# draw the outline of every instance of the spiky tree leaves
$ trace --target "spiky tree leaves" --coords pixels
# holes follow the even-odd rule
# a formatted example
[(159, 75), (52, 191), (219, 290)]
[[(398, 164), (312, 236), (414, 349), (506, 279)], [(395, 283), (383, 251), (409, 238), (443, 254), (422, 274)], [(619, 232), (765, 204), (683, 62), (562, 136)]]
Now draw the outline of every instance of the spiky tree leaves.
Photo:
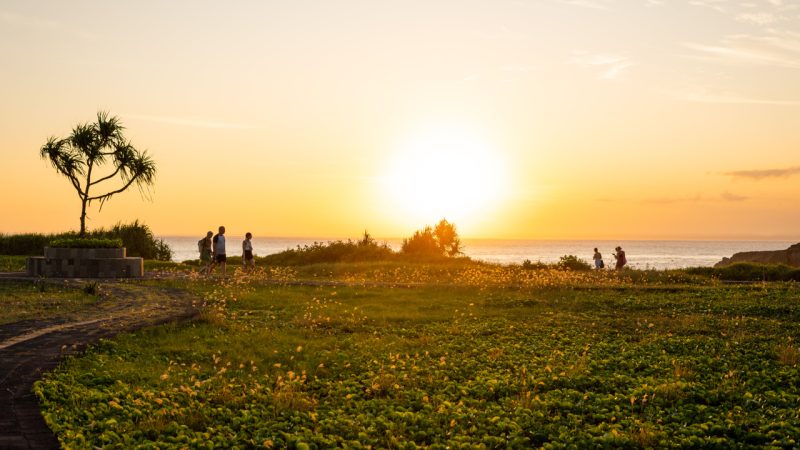
[(106, 112), (98, 112), (96, 122), (76, 125), (69, 137), (62, 139), (52, 137), (41, 147), (40, 156), (48, 160), (57, 171), (68, 179), (81, 200), (80, 235), (84, 237), (86, 230), (85, 222), (87, 206), (94, 201), (99, 201), (101, 206), (115, 195), (123, 192), (135, 184), (145, 196), (155, 182), (156, 170), (155, 163), (146, 151), (138, 151), (123, 135), (124, 128), (117, 117), (111, 116)]

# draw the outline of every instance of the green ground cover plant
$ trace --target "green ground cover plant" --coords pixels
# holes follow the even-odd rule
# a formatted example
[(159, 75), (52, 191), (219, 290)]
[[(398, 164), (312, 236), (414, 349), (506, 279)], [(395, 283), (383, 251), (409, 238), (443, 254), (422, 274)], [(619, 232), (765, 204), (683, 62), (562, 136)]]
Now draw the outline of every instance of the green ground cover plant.
[(727, 286), (706, 277), (687, 284), (678, 279), (624, 278), (621, 274), (512, 268), (439, 266), (401, 268), (388, 263), (379, 265), (314, 265), (317, 283), (296, 284), (311, 273), (308, 268), (259, 268), (255, 274), (209, 280), (199, 277), (158, 282), (196, 291), (206, 302), (199, 322), (153, 328), (103, 342), (81, 357), (72, 359), (36, 386), (48, 422), (65, 447), (134, 448), (333, 448), (655, 448), (795, 448), (800, 434), (800, 374), (798, 370), (800, 327), (800, 291), (793, 282)]
[(97, 296), (88, 294), (77, 288), (62, 286), (53, 283), (37, 282), (0, 282), (0, 324), (32, 319), (41, 319), (47, 317), (59, 317), (66, 316), (90, 305), (98, 300)]
[(116, 238), (62, 238), (60, 239), (55, 239), (49, 242), (49, 247), (70, 248), (119, 248), (123, 247), (122, 239)]

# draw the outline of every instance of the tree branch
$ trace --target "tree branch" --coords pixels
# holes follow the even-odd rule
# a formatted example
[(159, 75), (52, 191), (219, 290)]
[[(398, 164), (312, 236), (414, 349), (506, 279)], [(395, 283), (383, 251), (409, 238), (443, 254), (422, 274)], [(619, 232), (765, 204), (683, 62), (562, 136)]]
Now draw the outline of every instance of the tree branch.
[(87, 198), (88, 201), (101, 200), (101, 202), (109, 198), (114, 195), (123, 192), (140, 176), (137, 174), (130, 179), (124, 186), (117, 190), (99, 196)]
[(95, 181), (90, 183), (90, 185), (94, 185), (98, 184), (103, 181), (104, 181), (113, 177), (118, 173), (119, 173), (121, 167), (117, 167), (115, 171), (111, 174)]

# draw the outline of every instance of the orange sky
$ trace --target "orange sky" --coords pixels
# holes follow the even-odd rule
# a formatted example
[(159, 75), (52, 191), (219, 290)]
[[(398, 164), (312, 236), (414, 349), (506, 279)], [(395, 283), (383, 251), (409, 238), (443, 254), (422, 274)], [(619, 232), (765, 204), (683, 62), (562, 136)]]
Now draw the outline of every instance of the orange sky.
[(0, 148), (4, 163), (0, 186), (5, 194), (0, 233), (77, 229), (81, 206), (69, 183), (37, 155), (49, 135), (65, 137), (76, 123), (92, 120), (98, 109), (120, 116), (134, 145), (151, 153), (159, 166), (152, 201), (143, 201), (135, 189), (90, 212), (89, 228), (141, 219), (159, 235), (198, 234), (224, 223), (234, 234), (248, 230), (262, 236), (356, 237), (365, 228), (378, 237), (402, 237), (445, 216), (467, 237), (528, 238), (776, 238), (800, 239), (800, 132), (800, 7), (794, 1), (766, 0), (747, 3), (719, 0), (621, 2), (612, 0), (470, 1), (190, 2), (7, 1), (0, 3)]

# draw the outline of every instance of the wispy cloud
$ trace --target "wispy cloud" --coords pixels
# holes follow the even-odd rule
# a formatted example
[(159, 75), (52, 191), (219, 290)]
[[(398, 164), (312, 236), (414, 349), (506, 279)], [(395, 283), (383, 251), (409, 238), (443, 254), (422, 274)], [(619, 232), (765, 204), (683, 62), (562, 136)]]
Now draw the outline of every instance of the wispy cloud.
[(744, 170), (725, 172), (722, 174), (737, 179), (746, 179), (755, 181), (759, 181), (772, 178), (788, 178), (800, 174), (800, 166), (795, 166), (791, 167), (778, 169), (752, 170)]
[(192, 118), (165, 116), (134, 114), (121, 114), (122, 117), (137, 120), (141, 120), (165, 124), (184, 126), (203, 128), (222, 129), (251, 129), (255, 126), (245, 124), (209, 120), (200, 120)]
[(789, 68), (800, 68), (800, 35), (792, 32), (783, 32), (760, 36), (746, 35), (734, 35), (723, 38), (719, 43), (712, 45), (692, 43), (684, 43), (685, 47), (695, 52), (691, 57), (711, 62), (733, 64), (765, 65)]
[(727, 0), (689, 0), (688, 4), (693, 6), (702, 7), (708, 8), (722, 13), (727, 12), (727, 8), (729, 3)]
[(672, 205), (685, 204), (708, 203), (733, 202), (740, 202), (748, 200), (750, 197), (728, 192), (717, 195), (704, 195), (699, 193), (691, 196), (670, 196), (642, 198), (638, 199), (623, 199), (601, 198), (596, 198), (595, 201), (605, 203), (621, 203), (619, 202), (636, 203), (646, 205)]
[(699, 89), (688, 92), (682, 92), (675, 94), (676, 97), (687, 101), (701, 103), (732, 104), (755, 105), (794, 106), (800, 106), (800, 100), (781, 100), (751, 97), (735, 93), (727, 92), (713, 92), (703, 89)]
[(94, 39), (96, 36), (88, 31), (51, 19), (21, 14), (5, 10), (0, 10), (0, 23), (4, 23), (10, 25), (40, 31), (44, 31), (65, 32), (84, 39)]
[(749, 197), (731, 193), (726, 191), (722, 194), (721, 195), (722, 200), (730, 202), (741, 202), (746, 200), (750, 198)]
[(640, 203), (649, 204), (665, 204), (688, 203), (695, 203), (704, 200), (700, 194), (696, 194), (695, 196), (685, 197), (656, 197), (646, 198), (640, 201)]
[(574, 51), (570, 62), (584, 68), (597, 70), (600, 78), (607, 80), (613, 80), (618, 78), (629, 68), (635, 64), (632, 60), (625, 56), (601, 53), (591, 53), (584, 51)]
[(598, 1), (592, 0), (562, 0), (562, 4), (563, 3), (574, 6), (593, 9), (607, 9), (607, 5)]
[(769, 12), (762, 12), (741, 13), (736, 16), (736, 20), (740, 22), (751, 23), (763, 26), (772, 24), (782, 20), (782, 17), (781, 17)]
[(501, 71), (506, 72), (530, 72), (535, 70), (535, 66), (517, 65), (505, 65), (500, 68)]

